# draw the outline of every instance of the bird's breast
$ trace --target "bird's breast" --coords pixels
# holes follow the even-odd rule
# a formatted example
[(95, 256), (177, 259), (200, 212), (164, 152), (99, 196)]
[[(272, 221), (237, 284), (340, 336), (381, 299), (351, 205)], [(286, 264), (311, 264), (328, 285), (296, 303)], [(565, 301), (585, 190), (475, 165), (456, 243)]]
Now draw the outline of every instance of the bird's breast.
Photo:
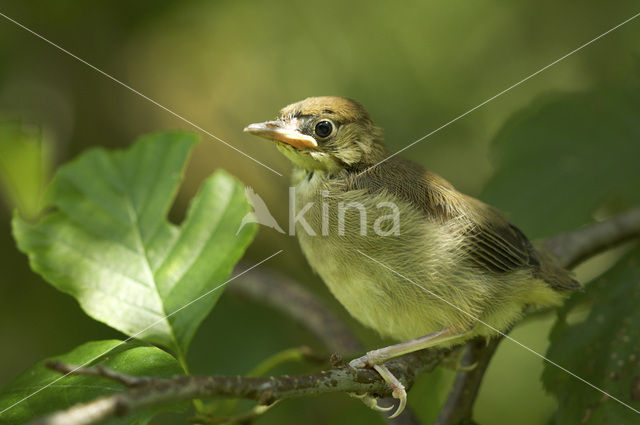
[[(395, 198), (387, 193), (369, 193), (362, 190), (351, 190), (342, 182), (315, 175), (301, 179), (294, 189), (295, 204), (289, 216), (295, 221), (295, 231), (303, 252), (310, 264), (345, 308), (358, 320), (385, 335), (400, 339), (414, 338), (441, 329), (445, 320), (452, 317), (451, 308), (434, 298), (429, 291), (456, 296), (448, 285), (461, 283), (451, 281), (451, 269), (456, 267), (456, 260), (449, 254), (455, 251), (456, 239), (442, 226), (425, 220), (424, 215), (409, 204)], [(405, 278), (416, 281), (428, 291), (413, 284)]]

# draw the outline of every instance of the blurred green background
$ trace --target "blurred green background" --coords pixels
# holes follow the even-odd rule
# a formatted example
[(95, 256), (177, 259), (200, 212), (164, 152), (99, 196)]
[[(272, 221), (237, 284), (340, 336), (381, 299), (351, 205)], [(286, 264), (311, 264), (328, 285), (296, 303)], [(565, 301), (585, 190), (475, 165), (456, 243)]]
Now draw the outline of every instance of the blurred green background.
[[(0, 11), (285, 175), (280, 177), (204, 134), (194, 154), (171, 218), (177, 221), (202, 180), (220, 166), (241, 179), (265, 200), (280, 223), (286, 223), (289, 163), (270, 144), (242, 133), (245, 124), (272, 118), (282, 106), (309, 96), (337, 95), (355, 98), (366, 107), (377, 124), (384, 128), (388, 147), (394, 152), (640, 11), (636, 1), (535, 1), (369, 2), (205, 1), (72, 2), (0, 1)], [(0, 16), (0, 121), (6, 128), (0, 129), (0, 264), (3, 274), (0, 290), (0, 387), (36, 360), (68, 351), (86, 341), (123, 336), (84, 315), (74, 300), (52, 288), (29, 270), (26, 258), (16, 250), (8, 225), (15, 207), (27, 216), (36, 214), (43, 187), (57, 166), (91, 146), (124, 147), (141, 134), (165, 129), (194, 128), (13, 24)], [(509, 173), (496, 173), (489, 146), (512, 115), (554, 96), (571, 96), (616, 87), (621, 98), (640, 76), (640, 22), (635, 20), (403, 153), (445, 177), (463, 191), (479, 197), (492, 175), (509, 182)], [(246, 373), (271, 353), (302, 344), (317, 345), (312, 336), (279, 313), (226, 294), (197, 333), (189, 355), (193, 373)], [(540, 381), (543, 361), (511, 343), (503, 343), (486, 378), (475, 412), (479, 423), (545, 425), (555, 408), (555, 399), (545, 394)], [(270, 265), (302, 282), (330, 304), (371, 348), (384, 342), (349, 318), (307, 266), (294, 238), (263, 228), (246, 255), (249, 262), (260, 260), (279, 248), (285, 251)], [(379, 417), (353, 398), (335, 395), (283, 402), (256, 422), (260, 424), (305, 423), (382, 423)], [(426, 423), (435, 416), (452, 374), (445, 369), (424, 377), (410, 394), (410, 403)], [(526, 321), (514, 330), (513, 337), (544, 354), (553, 314)], [(565, 221), (541, 228), (533, 224), (541, 216), (520, 214), (524, 231), (533, 237), (543, 237), (569, 223)], [(518, 212), (495, 187), (485, 192), (495, 205), (513, 212), (517, 224)], [(526, 201), (535, 184), (512, 179), (513, 198)], [(560, 140), (565, 152), (581, 151), (581, 139), (569, 137)], [(578, 274), (585, 281), (603, 269), (596, 262)], [(530, 169), (545, 165), (545, 158), (536, 158)], [(638, 119), (637, 101), (629, 106)], [(545, 214), (543, 221), (553, 223), (553, 214)]]

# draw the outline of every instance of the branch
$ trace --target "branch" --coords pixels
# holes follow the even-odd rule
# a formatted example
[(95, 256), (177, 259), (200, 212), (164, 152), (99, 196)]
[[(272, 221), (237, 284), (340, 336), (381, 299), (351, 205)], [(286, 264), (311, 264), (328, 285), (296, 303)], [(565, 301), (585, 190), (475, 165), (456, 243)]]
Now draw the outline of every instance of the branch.
[(322, 303), (309, 291), (285, 275), (263, 268), (253, 270), (234, 282), (227, 290), (233, 293), (250, 298), (282, 312), (307, 328), (323, 343), (328, 351), (343, 354), (352, 354), (362, 350), (361, 344), (337, 316)]
[(557, 257), (561, 264), (567, 268), (573, 268), (581, 262), (597, 254), (629, 240), (640, 236), (640, 208), (636, 208), (627, 212), (604, 221), (596, 223), (579, 230), (549, 238), (545, 242), (546, 248)]
[(462, 360), (462, 365), (471, 368), (470, 370), (463, 370), (458, 373), (448, 397), (440, 412), (438, 417), (434, 425), (467, 424), (472, 424), (472, 412), (473, 406), (478, 394), (484, 376), (492, 357), (503, 338), (495, 337), (488, 342), (483, 338), (477, 338), (467, 343), (465, 353)]
[[(602, 222), (596, 223), (581, 229), (549, 238), (544, 241), (544, 247), (557, 258), (560, 265), (567, 268), (571, 268), (594, 255), (640, 235), (640, 208), (636, 208)], [(436, 425), (459, 425), (472, 423), (472, 412), (484, 375), (497, 348), (503, 337), (495, 337), (487, 345), (484, 340), (473, 340), (467, 343), (465, 355), (463, 362), (468, 365), (476, 364), (475, 368), (469, 371), (460, 371), (457, 375), (449, 395), (436, 421)]]
[[(130, 376), (101, 367), (85, 367), (75, 370), (76, 366), (53, 362), (48, 365), (61, 373), (106, 377), (125, 384), (129, 389), (120, 393), (99, 398), (86, 403), (80, 404), (35, 421), (30, 425), (88, 425), (111, 418), (124, 416), (133, 411), (145, 408), (188, 400), (226, 397), (252, 399), (263, 405), (268, 405), (283, 399), (336, 392), (346, 392), (369, 393), (383, 396), (390, 395), (390, 389), (376, 371), (368, 369), (354, 369), (344, 364), (329, 370), (311, 374), (293, 376), (267, 377), (219, 376), (179, 376), (169, 379)], [(417, 375), (434, 369), (450, 352), (449, 350), (432, 350), (413, 353), (387, 363), (389, 370), (407, 386), (411, 386)]]
[(149, 384), (156, 381), (156, 379), (151, 377), (141, 377), (124, 374), (97, 364), (95, 367), (71, 366), (59, 361), (48, 361), (44, 364), (49, 368), (59, 372), (64, 375), (71, 374), (102, 377), (113, 380), (120, 383), (129, 388), (137, 387)]
[[(266, 268), (253, 270), (234, 282), (227, 290), (237, 295), (246, 297), (269, 306), (285, 314), (311, 331), (325, 346), (328, 352), (337, 353), (348, 355), (362, 351), (362, 345), (340, 319), (309, 291), (304, 287), (285, 275)], [(387, 423), (395, 425), (419, 425), (419, 421), (408, 406), (402, 414), (393, 419), (389, 418), (386, 412), (381, 412), (381, 416)], [(380, 399), (381, 405), (391, 405), (396, 401), (391, 397)]]
[[(109, 378), (124, 384), (128, 388), (122, 392), (77, 405), (33, 422), (39, 425), (85, 425), (124, 415), (136, 410), (185, 400), (224, 397), (252, 399), (267, 405), (283, 399), (335, 392), (366, 392), (382, 396), (390, 395), (389, 388), (374, 370), (355, 370), (344, 365), (336, 365), (331, 369), (313, 374), (259, 378), (236, 376), (208, 376), (204, 377), (180, 376), (170, 379), (128, 376), (102, 367), (81, 368), (73, 373)], [(640, 234), (640, 208), (577, 231), (549, 239), (545, 244), (548, 250), (559, 258), (562, 265), (573, 265), (587, 257)], [(269, 281), (276, 289), (270, 290), (247, 283), (243, 293), (263, 299), (301, 321), (316, 333), (325, 343), (334, 345), (344, 337), (347, 342), (352, 336), (342, 324), (331, 323), (329, 332), (324, 332), (322, 320), (332, 316), (321, 304), (311, 298), (307, 291), (275, 286), (285, 281), (275, 278)], [(474, 369), (460, 372), (438, 420), (438, 425), (459, 425), (470, 420), (473, 406), (484, 374), (500, 340), (495, 338), (488, 345), (476, 339), (468, 343), (464, 361), (468, 364), (478, 363)], [(389, 369), (409, 389), (416, 376), (436, 367), (452, 351), (439, 349), (412, 353), (387, 362)], [(312, 310), (312, 319), (307, 318), (308, 310), (292, 307), (290, 299), (296, 299)], [(54, 363), (52, 367), (64, 373), (74, 370), (73, 366)]]

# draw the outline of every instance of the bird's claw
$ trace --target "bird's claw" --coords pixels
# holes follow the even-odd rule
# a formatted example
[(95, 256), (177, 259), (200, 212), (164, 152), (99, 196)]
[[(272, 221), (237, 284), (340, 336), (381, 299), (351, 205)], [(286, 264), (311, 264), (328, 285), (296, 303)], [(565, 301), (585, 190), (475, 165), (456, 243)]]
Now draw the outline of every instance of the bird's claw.
[[(407, 394), (404, 385), (390, 372), (386, 366), (372, 362), (368, 355), (364, 355), (349, 362), (349, 366), (356, 369), (361, 368), (373, 367), (380, 375), (387, 384), (391, 388), (393, 397), (399, 400), (399, 404), (397, 409), (389, 418), (395, 418), (403, 412), (406, 406), (407, 400)], [(367, 393), (361, 395), (356, 395), (352, 394), (353, 397), (361, 398), (364, 404), (376, 411), (383, 412), (389, 412), (394, 406), (384, 407), (378, 406), (378, 400)]]
[(388, 370), (386, 366), (382, 365), (375, 365), (373, 366), (389, 386), (392, 390), (392, 396), (400, 401), (397, 410), (388, 418), (392, 419), (400, 415), (404, 410), (406, 406), (407, 402), (407, 395), (406, 390), (403, 384)]
[(466, 372), (474, 370), (477, 367), (478, 363), (477, 361), (469, 365), (463, 365), (461, 364), (463, 363), (459, 362), (456, 369), (457, 371)]
[(368, 393), (356, 394), (358, 393), (349, 393), (350, 396), (360, 399), (366, 406), (375, 411), (382, 412), (387, 412), (394, 408), (393, 406), (383, 407), (378, 404), (379, 399), (373, 396)]
[(349, 362), (349, 366), (356, 369), (360, 369), (370, 367), (370, 364), (369, 364), (367, 355), (354, 359)]
[(463, 365), (463, 359), (444, 361), (440, 364), (445, 367), (453, 371), (458, 372), (468, 372), (473, 370), (477, 367), (478, 363), (477, 361), (472, 363), (468, 365)]
[(398, 416), (403, 412), (406, 407), (407, 401), (407, 394), (404, 386), (399, 387), (401, 388), (394, 389), (393, 394), (392, 392), (393, 397), (399, 400), (399, 405), (395, 412), (389, 417), (390, 419), (394, 418)]

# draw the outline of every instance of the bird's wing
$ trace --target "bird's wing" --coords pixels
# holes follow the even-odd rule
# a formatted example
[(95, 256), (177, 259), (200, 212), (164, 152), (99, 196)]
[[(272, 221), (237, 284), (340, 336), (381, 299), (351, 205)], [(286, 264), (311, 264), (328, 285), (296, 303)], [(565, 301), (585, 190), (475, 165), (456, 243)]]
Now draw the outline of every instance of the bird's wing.
[(384, 190), (412, 204), (424, 212), (427, 218), (444, 225), (451, 224), (452, 231), (460, 232), (462, 247), (470, 263), (487, 272), (502, 273), (525, 269), (529, 269), (533, 274), (549, 283), (552, 287), (562, 289), (574, 289), (580, 286), (567, 271), (558, 266), (543, 253), (538, 252), (524, 234), (516, 227), (509, 223), (499, 211), (471, 197), (462, 194), (440, 176), (425, 170), (416, 163), (394, 156), (388, 161), (381, 163), (364, 177), (355, 176), (351, 183), (356, 188), (363, 188), (373, 192)]
[(496, 272), (507, 272), (523, 268), (539, 266), (539, 261), (534, 248), (531, 243), (520, 230), (503, 219), (499, 214), (495, 214), (489, 223), (481, 218), (477, 220), (470, 219), (468, 225), (464, 231), (463, 248), (468, 254), (472, 262), (481, 267)]
[(564, 291), (571, 291), (580, 289), (581, 285), (572, 277), (571, 273), (561, 267), (551, 255), (537, 250), (523, 233), (516, 227), (508, 222), (500, 212), (472, 198), (467, 198), (467, 202), (476, 203), (475, 211), (482, 211), (480, 217), (470, 220), (471, 225), (465, 233), (463, 248), (467, 253), (470, 260), (476, 265), (483, 269), (501, 273), (513, 271), (519, 269), (529, 269), (534, 276), (547, 282), (552, 288)]
[(425, 170), (419, 165), (404, 159), (396, 157), (381, 164), (368, 174), (367, 178), (354, 178), (353, 183), (355, 187), (365, 188), (373, 192), (384, 190), (412, 204), (424, 212), (427, 218), (444, 225), (450, 222), (452, 231), (461, 233), (462, 249), (473, 264), (492, 272), (506, 272), (538, 265), (535, 249), (521, 231), (511, 224), (495, 209), (475, 199), (462, 194), (440, 176)]
[(434, 219), (443, 222), (453, 220), (457, 222), (455, 228), (462, 232), (462, 249), (466, 251), (471, 262), (480, 267), (495, 272), (509, 272), (519, 269), (540, 266), (535, 249), (527, 238), (519, 229), (508, 222), (498, 210), (475, 199), (464, 195), (458, 192), (448, 183), (437, 175), (427, 172), (425, 176), (426, 184), (424, 189), (427, 193), (423, 206)]
[(575, 290), (580, 288), (580, 284), (572, 278), (571, 274), (557, 264), (553, 258), (542, 252), (537, 251), (520, 229), (508, 222), (500, 211), (476, 199), (459, 193), (448, 183), (437, 175), (426, 172), (426, 183), (424, 189), (428, 193), (426, 205), (431, 205), (430, 213), (442, 221), (455, 220), (460, 221), (456, 227), (462, 232), (462, 247), (471, 263), (483, 270), (500, 273), (504, 273), (527, 268), (535, 276), (547, 282), (551, 287), (562, 290)]

